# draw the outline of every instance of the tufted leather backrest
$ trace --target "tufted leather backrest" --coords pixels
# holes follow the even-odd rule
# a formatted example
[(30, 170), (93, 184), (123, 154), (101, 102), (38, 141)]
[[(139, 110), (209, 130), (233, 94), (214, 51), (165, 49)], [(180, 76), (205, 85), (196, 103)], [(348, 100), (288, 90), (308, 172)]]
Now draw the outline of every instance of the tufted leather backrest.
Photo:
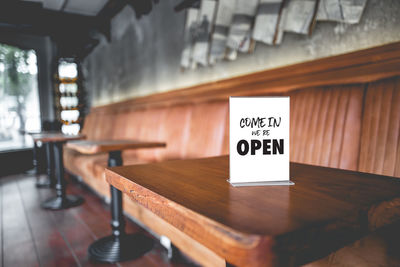
[(129, 122), (131, 113), (127, 111), (120, 111), (122, 112), (114, 113), (114, 126), (111, 137), (113, 138), (111, 139), (124, 139), (126, 135), (127, 128), (128, 128), (130, 124)]
[(94, 139), (96, 140), (101, 139), (103, 130), (101, 126), (101, 125), (105, 125), (103, 120), (102, 119), (102, 115), (100, 114), (96, 114), (96, 116), (94, 118), (94, 122), (95, 128), (93, 132), (92, 131), (93, 136), (93, 140)]
[(182, 159), (184, 156), (184, 151), (185, 145), (188, 141), (189, 134), (190, 120), (192, 109), (192, 105), (176, 105), (166, 109), (164, 118), (161, 122), (160, 126), (159, 137), (161, 141), (165, 141), (167, 143), (167, 147), (162, 149), (157, 150), (157, 160)]
[[(144, 112), (138, 136), (138, 140), (149, 141), (162, 141), (160, 134), (161, 123), (164, 119), (166, 110), (163, 108), (157, 108), (153, 109), (149, 109)], [(145, 161), (156, 161), (157, 149), (141, 149), (137, 151), (137, 156), (141, 159)], [(134, 123), (131, 127), (135, 127)]]
[(146, 114), (144, 109), (140, 109), (138, 110), (134, 110), (129, 112), (127, 116), (127, 119), (124, 123), (123, 127), (125, 127), (125, 130), (121, 137), (124, 139), (129, 139), (131, 138), (138, 139), (140, 135), (140, 132), (145, 121), (146, 120), (145, 115)]
[[(400, 143), (399, 139), (400, 115), (400, 78), (392, 78), (371, 83), (330, 86), (301, 89), (287, 93), (291, 98), (291, 126), (290, 131), (291, 161), (296, 162), (389, 175), (400, 176)], [(83, 131), (90, 139), (114, 138), (164, 141), (168, 144), (166, 148), (131, 151), (124, 152), (124, 157), (148, 161), (214, 156), (229, 153), (229, 123), (228, 100), (208, 101), (173, 105), (127, 111), (119, 111), (108, 114), (100, 113), (91, 113), (86, 119)]]
[(351, 85), (349, 86), (340, 86), (317, 88), (301, 90), (291, 93), (291, 122), (290, 135), (291, 153), (290, 157), (291, 161), (337, 168), (356, 170), (357, 166), (359, 149), (359, 140), (361, 124), (361, 118), (363, 95), (363, 85)]
[[(290, 131), (290, 161), (353, 170), (357, 170), (360, 143), (359, 139), (361, 128), (361, 117), (363, 101), (363, 95), (364, 85), (349, 85), (345, 86), (339, 86), (303, 89), (298, 90), (287, 94), (291, 98)], [(229, 153), (229, 127), (227, 123), (226, 127), (225, 140), (223, 147), (223, 152)]]
[(364, 110), (362, 125), (361, 140), (360, 157), (358, 170), (364, 172), (369, 172), (386, 175), (400, 177), (400, 85), (400, 77), (392, 79), (388, 79), (371, 83), (367, 86), (365, 95)]
[(188, 158), (205, 157), (216, 156), (222, 154), (222, 148), (224, 140), (225, 126), (226, 116), (228, 112), (228, 103), (225, 101), (220, 101), (218, 102), (204, 103), (193, 105), (190, 119), (189, 136), (188, 140), (185, 145), (184, 157)]
[[(121, 126), (125, 129), (121, 134), (121, 138), (119, 139), (139, 139), (142, 126), (145, 122), (146, 118), (145, 117), (145, 111), (144, 109), (140, 109), (138, 110), (133, 110), (129, 111), (126, 115), (126, 120), (121, 120), (119, 121), (123, 124)], [(131, 160), (137, 158), (137, 150), (125, 150), (127, 151), (123, 151), (123, 154), (124, 162), (130, 164)], [(115, 129), (120, 126), (115, 126), (114, 129)]]
[(88, 139), (93, 139), (93, 133), (95, 130), (94, 118), (96, 115), (97, 114), (93, 112), (86, 115), (86, 116), (84, 120), (83, 129), (82, 127), (81, 133), (85, 135)]
[[(97, 131), (98, 135), (97, 134), (96, 139), (106, 139), (113, 135), (114, 129), (117, 126), (115, 118), (116, 118), (115, 114), (111, 113), (107, 113), (109, 114), (104, 114), (98, 118), (98, 122), (100, 125), (100, 126)], [(107, 125), (107, 127), (104, 127), (104, 125)]]

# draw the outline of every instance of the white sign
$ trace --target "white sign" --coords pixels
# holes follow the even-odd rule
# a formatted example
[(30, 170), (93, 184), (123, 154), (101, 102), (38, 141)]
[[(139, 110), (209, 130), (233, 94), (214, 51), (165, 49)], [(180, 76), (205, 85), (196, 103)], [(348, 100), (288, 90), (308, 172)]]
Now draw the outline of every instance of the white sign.
[(291, 184), (289, 177), (289, 137), (290, 115), (290, 97), (230, 97), (230, 183), (235, 186), (264, 185), (286, 185)]

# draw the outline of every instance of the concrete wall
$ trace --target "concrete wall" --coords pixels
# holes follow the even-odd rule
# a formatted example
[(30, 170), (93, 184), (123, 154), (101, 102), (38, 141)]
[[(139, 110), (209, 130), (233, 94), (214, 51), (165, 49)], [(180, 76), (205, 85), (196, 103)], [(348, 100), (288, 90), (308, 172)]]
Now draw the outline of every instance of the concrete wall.
[(318, 22), (311, 37), (294, 34), (286, 33), (282, 45), (274, 47), (258, 43), (253, 54), (240, 54), (235, 62), (221, 62), (212, 67), (181, 71), (180, 65), (185, 17), (185, 12), (175, 13), (172, 9), (177, 2), (172, 0), (164, 0), (155, 6), (150, 14), (137, 20), (132, 10), (128, 6), (112, 20), (112, 41), (109, 43), (104, 39), (86, 59), (83, 64), (86, 77), (86, 87), (93, 106), (101, 105), (119, 101), (129, 98), (167, 91), (253, 72), (349, 52), (393, 42), (400, 41), (400, 0), (369, 0), (360, 25), (347, 25), (331, 22)]

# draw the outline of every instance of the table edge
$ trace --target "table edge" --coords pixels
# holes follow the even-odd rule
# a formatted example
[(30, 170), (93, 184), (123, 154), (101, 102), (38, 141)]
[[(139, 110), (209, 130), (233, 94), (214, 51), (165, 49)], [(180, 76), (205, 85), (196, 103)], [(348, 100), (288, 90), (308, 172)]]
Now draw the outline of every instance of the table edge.
[[(274, 245), (274, 238), (269, 236), (261, 236), (253, 234), (243, 233), (222, 224), (207, 217), (195, 212), (148, 189), (130, 180), (107, 168), (106, 167), (105, 172), (106, 181), (124, 193), (130, 198), (136, 202), (173, 226), (182, 232), (206, 246), (225, 259), (232, 259), (231, 263), (237, 264), (241, 266), (244, 262), (249, 263), (253, 262), (252, 266), (257, 266), (256, 262), (266, 262), (274, 260), (272, 249)], [(196, 229), (201, 229), (201, 234), (196, 234), (193, 228), (179, 227), (181, 224), (174, 223), (170, 218), (162, 215), (161, 210), (168, 211), (177, 211), (175, 218), (184, 214), (190, 214), (190, 216), (184, 216), (190, 218), (191, 222), (196, 225)], [(199, 236), (221, 240), (216, 247), (211, 247), (200, 240)], [(149, 205), (148, 197), (154, 201), (156, 198), (157, 206), (162, 208), (157, 209)], [(124, 185), (117, 180), (129, 180), (129, 186)], [(132, 192), (139, 192), (133, 196)]]
[(104, 145), (84, 146), (80, 146), (70, 142), (66, 144), (66, 148), (74, 150), (82, 154), (92, 155), (93, 154), (103, 153), (107, 153), (111, 151), (116, 151), (133, 150), (138, 149), (155, 148), (159, 148), (166, 147), (166, 143), (164, 142), (149, 142), (146, 144), (141, 146), (135, 147), (129, 147), (129, 144), (125, 149), (122, 144), (117, 146), (121, 146), (121, 148), (117, 149), (103, 149), (109, 145)]
[[(124, 177), (111, 169), (106, 169), (105, 174), (107, 182), (116, 187), (135, 201), (175, 227), (182, 232), (201, 243), (225, 259), (232, 259), (230, 262), (239, 266), (246, 265), (245, 263), (252, 259), (256, 262), (260, 260), (265, 263), (270, 262), (272, 266), (281, 259), (285, 252), (290, 252), (283, 248), (281, 244), (285, 242), (285, 237), (277, 236), (260, 235), (242, 232), (231, 228), (203, 215), (189, 209), (180, 204), (166, 198)], [(324, 244), (322, 250), (325, 254), (321, 256), (313, 256), (309, 258), (298, 259), (301, 260), (310, 260), (301, 264), (304, 264), (316, 260), (369, 234), (382, 227), (390, 225), (400, 220), (392, 221), (400, 212), (400, 196), (396, 196), (382, 200), (373, 204), (364, 209), (357, 209), (354, 213), (350, 213), (345, 216), (324, 223), (304, 233), (309, 234), (314, 234), (328, 229), (325, 234), (328, 239), (331, 235), (347, 233), (349, 225), (354, 228), (350, 236), (341, 241), (341, 247), (334, 244)], [(180, 213), (190, 214), (194, 218), (208, 225), (207, 229), (211, 228), (212, 232), (205, 233), (219, 240), (218, 247), (211, 247), (205, 243), (204, 238), (198, 234), (193, 234), (190, 229), (183, 228), (168, 217), (162, 215), (162, 209), (166, 209)], [(393, 205), (394, 202), (397, 208), (396, 214), (385, 214), (385, 207)], [(149, 206), (149, 200), (158, 199), (158, 209)], [(201, 228), (205, 228), (202, 224), (194, 226)], [(132, 190), (139, 192), (135, 195), (132, 194)], [(341, 226), (336, 230), (331, 227)], [(381, 221), (382, 216), (388, 217)], [(316, 248), (317, 243), (311, 247)], [(247, 260), (244, 263), (243, 258)]]

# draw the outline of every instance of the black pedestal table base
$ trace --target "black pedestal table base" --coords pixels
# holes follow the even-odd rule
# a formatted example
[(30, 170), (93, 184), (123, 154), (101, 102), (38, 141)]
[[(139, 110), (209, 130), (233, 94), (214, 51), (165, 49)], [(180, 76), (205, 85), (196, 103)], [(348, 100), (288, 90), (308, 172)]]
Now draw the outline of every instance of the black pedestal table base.
[(36, 185), (37, 188), (50, 188), (54, 187), (54, 168), (53, 151), (53, 147), (52, 143), (49, 143), (45, 144), (46, 148), (47, 173), (47, 177), (42, 179), (39, 175), (38, 164), (38, 149), (37, 144), (38, 143), (34, 142), (34, 158), (33, 165), (34, 163), (37, 178)]
[[(123, 216), (122, 197), (122, 192), (114, 187), (110, 185), (111, 195), (111, 207), (112, 219), (111, 221), (112, 235), (104, 237), (96, 241), (89, 247), (88, 252), (91, 258), (96, 261), (112, 263), (135, 259), (143, 255), (147, 252), (152, 249), (154, 241), (149, 237), (139, 233), (137, 234), (125, 234), (125, 224)], [(108, 166), (110, 167), (122, 165), (121, 151), (111, 151), (109, 153)]]
[(38, 177), (35, 185), (36, 185), (37, 188), (49, 188), (53, 187), (53, 186), (49, 178), (47, 177)]
[(53, 154), (54, 159), (55, 171), (57, 182), (55, 186), (56, 192), (56, 197), (49, 199), (42, 203), (42, 207), (46, 209), (55, 210), (65, 209), (81, 205), (85, 200), (81, 197), (72, 195), (66, 195), (66, 182), (64, 177), (63, 156), (63, 142), (55, 142), (52, 144), (54, 155)]
[(44, 202), (43, 202), (41, 206), (46, 209), (55, 210), (65, 209), (81, 205), (84, 201), (83, 197), (72, 195), (66, 195), (64, 198), (60, 197), (54, 197), (49, 199)]
[(92, 244), (89, 248), (89, 254), (93, 260), (103, 262), (110, 262), (108, 263), (120, 262), (134, 259), (140, 257), (150, 250), (152, 249), (154, 243), (152, 239), (142, 234), (125, 234), (119, 237), (116, 237), (112, 235), (104, 237), (98, 240)]

